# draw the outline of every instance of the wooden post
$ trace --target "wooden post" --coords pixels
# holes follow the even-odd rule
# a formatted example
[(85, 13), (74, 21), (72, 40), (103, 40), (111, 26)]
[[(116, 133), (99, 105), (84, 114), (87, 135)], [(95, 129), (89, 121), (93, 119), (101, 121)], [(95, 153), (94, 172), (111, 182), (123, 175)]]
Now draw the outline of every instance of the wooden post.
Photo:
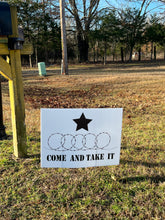
[[(32, 55), (33, 53), (33, 48), (32, 44), (28, 43), (23, 44), (23, 49), (16, 49), (18, 50), (12, 49), (8, 50), (8, 40), (7, 36), (3, 36), (1, 37), (0, 38), (0, 55), (3, 55), (7, 56), (7, 60), (6, 61), (0, 56), (0, 74), (4, 76), (9, 82), (10, 101), (12, 118), (13, 135), (14, 155), (17, 157), (26, 157), (27, 153), (26, 137), (25, 114), (24, 98), (23, 85), (22, 75), (21, 68), (21, 55)], [(11, 16), (12, 24), (12, 35), (8, 37), (10, 38), (18, 38), (18, 31), (17, 16), (16, 7), (12, 6), (14, 7), (10, 7)]]
[(68, 75), (68, 69), (67, 54), (67, 49), (66, 36), (66, 32), (65, 17), (65, 0), (59, 0), (60, 2), (60, 12), (61, 28), (61, 37), (62, 51), (62, 55), (63, 69), (62, 74), (64, 75)]
[[(21, 54), (20, 50), (10, 50), (9, 53), (10, 57), (11, 71), (12, 80), (9, 80), (9, 83), (10, 101), (12, 118), (13, 136), (14, 151), (14, 155), (19, 158), (24, 157), (27, 155), (26, 136), (25, 115), (24, 97), (23, 86), (22, 76), (21, 67)], [(12, 31), (13, 33), (11, 37), (18, 37), (18, 31), (17, 16), (16, 7), (11, 7), (11, 9)]]
[(5, 127), (3, 123), (3, 112), (2, 101), (2, 97), (1, 82), (1, 76), (0, 78), (0, 140), (7, 139), (7, 136), (5, 131)]

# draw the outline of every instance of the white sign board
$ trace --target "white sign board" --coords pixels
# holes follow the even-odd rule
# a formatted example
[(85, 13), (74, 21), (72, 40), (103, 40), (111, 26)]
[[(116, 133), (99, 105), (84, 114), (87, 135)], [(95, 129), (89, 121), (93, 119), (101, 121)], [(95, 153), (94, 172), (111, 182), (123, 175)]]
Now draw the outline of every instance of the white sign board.
[(121, 135), (122, 125), (122, 114), (123, 110), (121, 108), (113, 109), (104, 108), (100, 109), (41, 109), (41, 168), (73, 168), (90, 167), (101, 166), (118, 165), (120, 158)]

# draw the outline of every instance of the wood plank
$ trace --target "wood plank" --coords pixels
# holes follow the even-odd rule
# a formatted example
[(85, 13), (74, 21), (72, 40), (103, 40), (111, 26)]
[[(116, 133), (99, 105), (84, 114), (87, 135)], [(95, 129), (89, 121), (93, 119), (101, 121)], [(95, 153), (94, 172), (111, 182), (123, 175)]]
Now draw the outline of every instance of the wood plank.
[(0, 43), (0, 55), (9, 55), (9, 53), (8, 44)]
[(11, 80), (12, 80), (11, 68), (9, 64), (1, 57), (0, 58), (0, 74), (4, 76), (6, 79)]
[(6, 43), (7, 45), (8, 41), (8, 38), (6, 37), (0, 37), (0, 43)]

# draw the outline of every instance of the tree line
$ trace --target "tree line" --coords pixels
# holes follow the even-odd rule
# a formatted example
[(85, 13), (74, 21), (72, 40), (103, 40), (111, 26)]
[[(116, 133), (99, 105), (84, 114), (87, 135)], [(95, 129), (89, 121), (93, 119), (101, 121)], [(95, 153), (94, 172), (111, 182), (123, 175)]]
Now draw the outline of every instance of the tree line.
[[(127, 6), (119, 9), (109, 3), (105, 8), (100, 7), (102, 0), (65, 0), (66, 9), (67, 44), (68, 56), (69, 60), (76, 60), (79, 62), (85, 62), (90, 61), (97, 62), (101, 57), (105, 64), (107, 60), (107, 56), (111, 56), (114, 61), (118, 55), (122, 62), (127, 61), (131, 61), (133, 57), (133, 52), (137, 50), (138, 60), (141, 60), (142, 52), (143, 45), (150, 45), (150, 59), (156, 59), (156, 51), (157, 47), (165, 51), (165, 23), (160, 13), (158, 15), (149, 13), (147, 10), (152, 1), (153, 0), (138, 0), (140, 7)], [(49, 64), (58, 62), (61, 58), (61, 38), (59, 8), (59, 4), (58, 0), (9, 0), (10, 4), (15, 4), (17, 7), (19, 24), (23, 27), (24, 31), (25, 41), (31, 42), (33, 44), (34, 52), (32, 59), (33, 64), (37, 64), (37, 62), (43, 61)], [(164, 6), (164, 1), (162, 1), (162, 5)]]

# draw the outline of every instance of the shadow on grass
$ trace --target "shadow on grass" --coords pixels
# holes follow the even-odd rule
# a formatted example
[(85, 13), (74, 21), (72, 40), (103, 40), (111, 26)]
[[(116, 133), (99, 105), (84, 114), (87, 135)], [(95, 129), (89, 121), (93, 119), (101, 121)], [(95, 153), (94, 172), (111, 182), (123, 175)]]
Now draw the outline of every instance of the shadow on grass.
[(7, 135), (1, 138), (0, 137), (0, 141), (11, 140), (13, 139), (13, 135), (8, 135), (7, 133)]
[(146, 166), (151, 168), (156, 167), (161, 167), (159, 166), (165, 167), (165, 163), (164, 162), (156, 163), (151, 163), (147, 162), (137, 161), (129, 160), (131, 161), (127, 160), (122, 160), (121, 158), (120, 163), (123, 164), (128, 164), (137, 165), (141, 165)]
[(123, 178), (118, 181), (125, 184), (127, 183), (134, 182), (141, 182), (150, 180), (152, 184), (153, 183), (156, 183), (165, 182), (165, 177), (163, 177), (158, 175), (156, 176), (151, 177), (149, 176), (143, 176), (129, 177)]
[(40, 159), (40, 154), (35, 154), (31, 155), (27, 155), (26, 158), (27, 159), (33, 158), (32, 159), (34, 158), (39, 159)]
[(29, 137), (28, 135), (28, 141), (33, 141), (40, 142), (40, 133), (38, 132), (35, 137)]
[[(159, 68), (160, 66), (164, 66), (164, 60), (156, 62), (147, 61), (138, 63), (139, 62), (124, 63), (118, 62), (112, 63), (114, 62), (108, 62), (108, 65), (105, 66), (101, 64), (97, 65), (98, 64), (85, 64), (85, 67), (80, 65), (80, 66), (77, 67), (75, 64), (73, 67), (69, 67), (69, 75), (89, 74), (94, 74), (96, 75), (117, 73), (121, 74), (126, 73), (141, 73), (147, 72), (151, 73), (152, 72), (153, 74), (158, 73), (164, 75), (165, 69), (163, 68)], [(35, 76), (41, 79), (45, 77), (45, 76), (39, 76), (39, 73), (37, 69), (27, 70), (22, 70), (24, 79)], [(47, 67), (46, 71), (47, 73), (47, 77), (58, 75), (61, 75), (61, 71), (60, 68), (56, 69), (57, 68), (48, 69)], [(153, 68), (151, 72), (151, 67), (153, 67)]]

